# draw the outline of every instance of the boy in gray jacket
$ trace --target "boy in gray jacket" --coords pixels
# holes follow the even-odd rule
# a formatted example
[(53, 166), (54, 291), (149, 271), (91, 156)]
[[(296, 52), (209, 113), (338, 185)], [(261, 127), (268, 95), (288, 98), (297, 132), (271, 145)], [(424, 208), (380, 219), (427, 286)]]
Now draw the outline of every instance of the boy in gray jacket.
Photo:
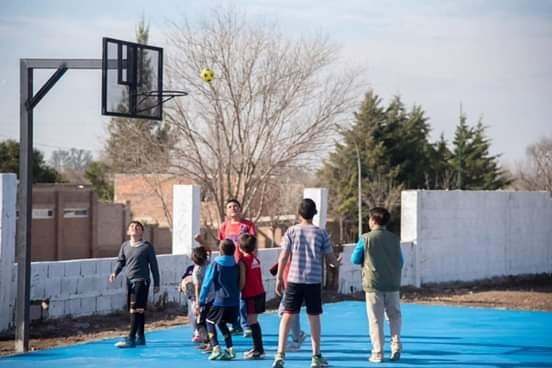
[(148, 291), (150, 284), (150, 270), (153, 277), (154, 293), (159, 292), (159, 271), (155, 251), (152, 244), (142, 239), (144, 228), (140, 222), (134, 220), (129, 224), (127, 233), (130, 239), (122, 244), (119, 252), (116, 269), (111, 273), (108, 280), (111, 284), (126, 265), (127, 287), (127, 300), (130, 316), (130, 331), (128, 337), (114, 345), (119, 348), (132, 348), (138, 345), (145, 345), (144, 327), (145, 323), (145, 313), (148, 297)]

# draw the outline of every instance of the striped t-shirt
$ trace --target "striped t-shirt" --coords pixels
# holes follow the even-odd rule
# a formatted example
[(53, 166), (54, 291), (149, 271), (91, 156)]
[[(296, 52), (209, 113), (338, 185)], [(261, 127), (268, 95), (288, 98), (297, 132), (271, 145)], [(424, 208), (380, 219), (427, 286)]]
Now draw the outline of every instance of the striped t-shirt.
[(298, 224), (289, 228), (284, 235), (282, 241), (282, 248), (287, 250), (291, 256), (291, 261), (288, 275), (287, 282), (309, 284), (317, 284), (322, 282), (322, 256), (331, 253), (333, 250), (326, 231), (312, 224)]

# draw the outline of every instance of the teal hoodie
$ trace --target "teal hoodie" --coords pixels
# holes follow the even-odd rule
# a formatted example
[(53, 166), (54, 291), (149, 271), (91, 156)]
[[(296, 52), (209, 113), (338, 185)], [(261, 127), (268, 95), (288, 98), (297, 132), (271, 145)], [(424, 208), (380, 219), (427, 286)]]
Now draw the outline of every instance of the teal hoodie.
[(239, 266), (235, 261), (234, 256), (222, 256), (216, 257), (209, 267), (203, 281), (200, 293), (200, 305), (204, 305), (211, 286), (214, 285), (215, 295), (213, 305), (221, 307), (239, 307), (239, 293), (240, 273)]

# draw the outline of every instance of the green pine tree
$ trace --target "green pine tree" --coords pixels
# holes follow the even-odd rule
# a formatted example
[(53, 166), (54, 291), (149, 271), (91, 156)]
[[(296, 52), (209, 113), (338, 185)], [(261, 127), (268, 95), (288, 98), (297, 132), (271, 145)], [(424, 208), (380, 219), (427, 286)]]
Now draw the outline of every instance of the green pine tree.
[[(19, 159), (20, 143), (10, 139), (0, 142), (0, 172), (7, 173), (14, 173), (19, 177)], [(47, 165), (45, 162), (43, 153), (33, 148), (32, 161), (32, 165), (33, 183), (47, 183), (62, 182), (63, 180), (62, 176), (53, 168)]]
[(97, 195), (100, 200), (111, 202), (114, 197), (114, 187), (113, 182), (110, 178), (110, 169), (105, 162), (99, 161), (92, 161), (87, 167), (85, 171), (85, 177), (91, 184), (94, 188)]
[(480, 120), (475, 127), (468, 126), (466, 116), (461, 112), (453, 143), (453, 150), (449, 162), (455, 177), (453, 189), (474, 190), (494, 190), (503, 188), (510, 184), (511, 180), (507, 177), (505, 171), (502, 170), (498, 162), (499, 155), (492, 155), (489, 153), (491, 141), (486, 135), (486, 128)]

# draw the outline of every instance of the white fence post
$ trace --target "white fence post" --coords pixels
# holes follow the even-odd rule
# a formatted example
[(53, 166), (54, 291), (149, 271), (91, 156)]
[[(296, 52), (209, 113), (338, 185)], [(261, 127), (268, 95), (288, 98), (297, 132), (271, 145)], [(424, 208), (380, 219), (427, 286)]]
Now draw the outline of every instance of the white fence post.
[(173, 221), (172, 244), (172, 254), (181, 254), (190, 256), (195, 242), (194, 237), (200, 230), (200, 187), (196, 185), (174, 185), (173, 190)]
[(313, 224), (323, 229), (327, 228), (326, 227), (327, 216), (328, 204), (328, 192), (327, 188), (304, 188), (304, 193), (303, 197), (312, 199), (315, 202), (318, 214), (313, 218)]
[(13, 322), (12, 316), (13, 306), (12, 287), (13, 289), (12, 277), (14, 273), (16, 220), (16, 201), (17, 183), (15, 174), (0, 174), (0, 332), (8, 329)]

